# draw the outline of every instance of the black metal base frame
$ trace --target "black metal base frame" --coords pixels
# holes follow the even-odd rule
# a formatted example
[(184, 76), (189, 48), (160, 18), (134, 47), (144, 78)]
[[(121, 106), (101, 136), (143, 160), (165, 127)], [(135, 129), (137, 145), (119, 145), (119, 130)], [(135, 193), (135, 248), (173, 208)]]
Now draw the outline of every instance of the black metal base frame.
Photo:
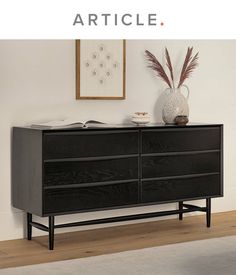
[(55, 221), (54, 216), (49, 216), (49, 221), (48, 226), (35, 222), (33, 222), (31, 213), (27, 213), (27, 239), (30, 240), (32, 239), (32, 227), (45, 231), (49, 233), (49, 250), (54, 250), (54, 229), (60, 228), (80, 226), (96, 224), (110, 223), (141, 219), (158, 217), (162, 216), (173, 215), (179, 214), (179, 220), (183, 220), (183, 214), (196, 211), (206, 212), (206, 221), (207, 227), (210, 227), (211, 221), (211, 199), (207, 197), (206, 202), (206, 207), (202, 207), (196, 206), (190, 204), (186, 204), (182, 201), (179, 202), (179, 209), (175, 210), (172, 210), (156, 212), (147, 213), (122, 216), (92, 220), (77, 222), (62, 224), (55, 225)]

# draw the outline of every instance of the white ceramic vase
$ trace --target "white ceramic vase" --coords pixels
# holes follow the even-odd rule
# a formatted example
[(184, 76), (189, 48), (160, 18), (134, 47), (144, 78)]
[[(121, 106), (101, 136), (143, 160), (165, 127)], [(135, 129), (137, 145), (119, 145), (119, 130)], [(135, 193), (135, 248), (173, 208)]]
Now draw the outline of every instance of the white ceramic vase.
[[(188, 102), (189, 94), (189, 90), (188, 86), (184, 85), (183, 85), (179, 88), (168, 88), (164, 91), (167, 93), (165, 102), (163, 107), (162, 114), (163, 121), (167, 124), (174, 124), (176, 116), (189, 116), (189, 109)], [(187, 94), (186, 98), (181, 92), (181, 88), (184, 87), (187, 89)]]

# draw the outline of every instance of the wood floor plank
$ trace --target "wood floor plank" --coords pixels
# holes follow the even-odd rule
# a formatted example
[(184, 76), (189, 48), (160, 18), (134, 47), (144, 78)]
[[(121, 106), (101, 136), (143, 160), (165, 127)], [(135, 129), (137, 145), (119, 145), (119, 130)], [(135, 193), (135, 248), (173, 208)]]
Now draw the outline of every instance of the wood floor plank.
[(123, 225), (75, 232), (55, 234), (55, 250), (51, 251), (47, 250), (48, 240), (47, 236), (35, 237), (30, 241), (22, 239), (0, 242), (0, 268), (20, 266), (79, 258), (125, 251), (144, 248), (197, 240), (236, 235), (236, 211), (218, 213), (212, 214), (212, 228), (207, 228), (205, 222), (205, 215), (198, 215), (189, 217), (185, 217), (183, 221), (175, 219), (147, 222), (142, 222), (135, 224)]

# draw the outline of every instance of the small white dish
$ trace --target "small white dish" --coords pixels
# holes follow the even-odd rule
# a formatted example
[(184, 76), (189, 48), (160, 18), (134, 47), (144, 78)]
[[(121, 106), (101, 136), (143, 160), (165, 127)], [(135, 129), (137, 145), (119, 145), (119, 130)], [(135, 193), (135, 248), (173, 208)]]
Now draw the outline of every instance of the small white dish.
[(147, 112), (137, 112), (132, 116), (132, 120), (131, 121), (137, 125), (145, 125), (149, 123), (150, 121), (150, 117)]

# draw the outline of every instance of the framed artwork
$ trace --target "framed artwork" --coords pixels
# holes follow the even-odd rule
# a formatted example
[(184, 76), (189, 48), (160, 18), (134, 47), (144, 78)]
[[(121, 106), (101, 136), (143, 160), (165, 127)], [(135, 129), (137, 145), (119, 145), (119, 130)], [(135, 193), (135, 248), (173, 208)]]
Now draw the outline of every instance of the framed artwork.
[(126, 61), (125, 63), (126, 55), (125, 40), (77, 40), (76, 43), (76, 99), (118, 99), (125, 99), (125, 81)]

